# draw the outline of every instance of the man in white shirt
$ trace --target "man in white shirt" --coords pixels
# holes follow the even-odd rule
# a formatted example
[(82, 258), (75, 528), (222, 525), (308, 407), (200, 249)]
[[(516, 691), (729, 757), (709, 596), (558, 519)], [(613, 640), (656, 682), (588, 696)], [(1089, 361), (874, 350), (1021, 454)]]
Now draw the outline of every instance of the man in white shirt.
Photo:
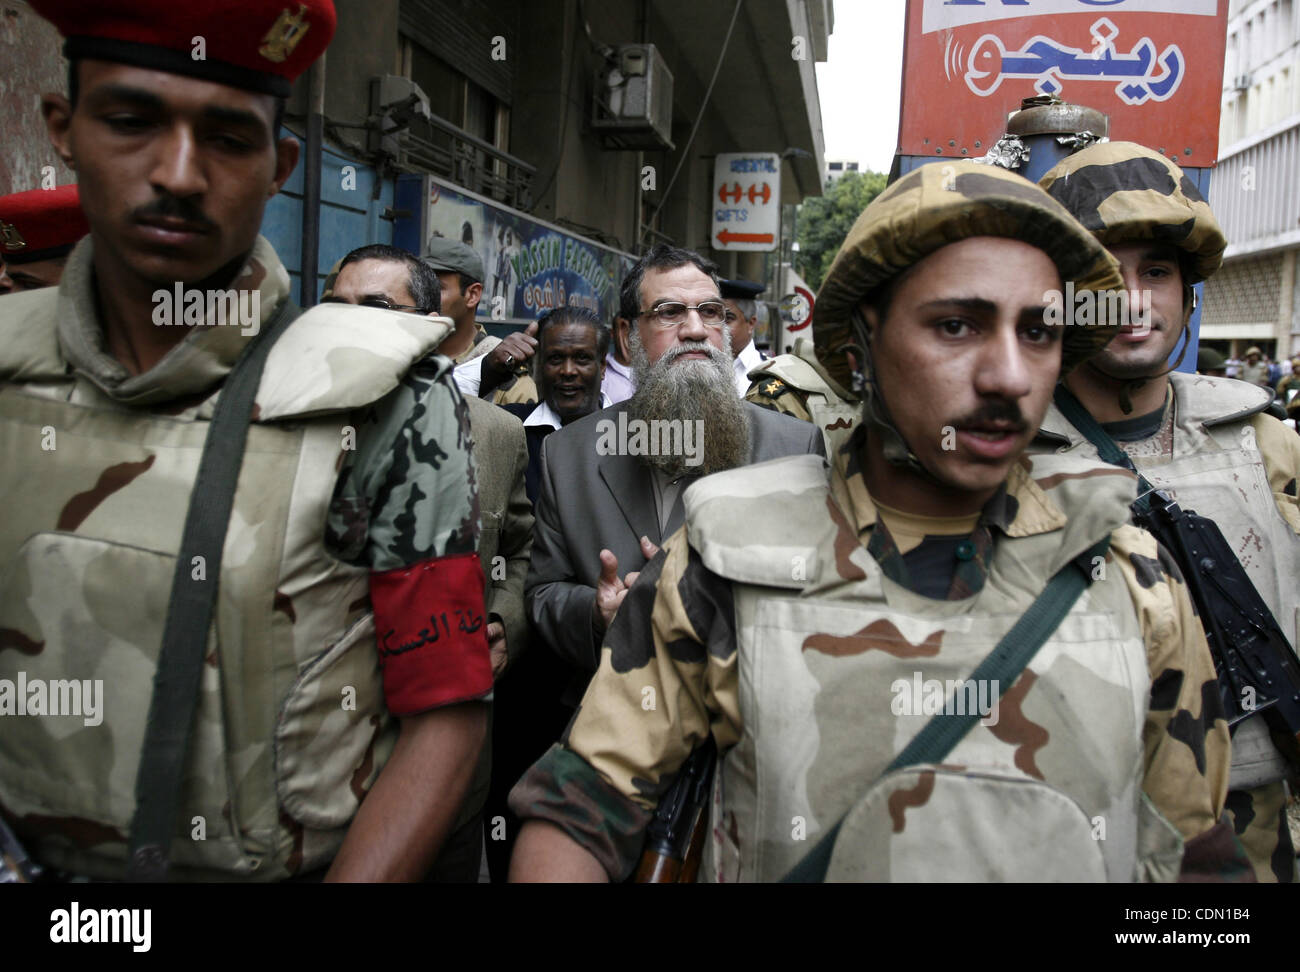
[(720, 293), (727, 306), (727, 324), (730, 330), (734, 372), (737, 392), (743, 399), (750, 387), (749, 371), (767, 359), (756, 347), (753, 340), (753, 333), (757, 319), (756, 297), (764, 291), (764, 285), (741, 279), (721, 279), (720, 284)]
[(541, 441), (550, 433), (575, 420), (613, 403), (600, 387), (607, 370), (605, 362), (611, 341), (609, 329), (590, 311), (574, 307), (564, 307), (549, 312), (528, 329), (537, 335), (537, 357), (533, 367), (540, 400), (535, 406), (511, 403), (502, 406), (523, 421), (529, 449), (529, 465), (526, 481), (530, 501), (536, 499)]
[(631, 398), (636, 389), (636, 382), (632, 371), (629, 341), (629, 320), (621, 312), (614, 319), (609, 347), (605, 356), (605, 372), (601, 387), (602, 392), (608, 399), (610, 404), (616, 404)]

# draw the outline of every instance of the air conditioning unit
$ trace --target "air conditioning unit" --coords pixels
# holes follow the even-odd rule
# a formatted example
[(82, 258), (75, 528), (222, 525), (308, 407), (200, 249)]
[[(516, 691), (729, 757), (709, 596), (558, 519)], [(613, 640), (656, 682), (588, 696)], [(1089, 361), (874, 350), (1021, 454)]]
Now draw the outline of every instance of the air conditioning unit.
[(592, 129), (598, 133), (607, 148), (628, 149), (671, 150), (672, 94), (673, 79), (662, 56), (653, 44), (626, 44), (617, 46), (598, 70), (595, 78)]
[(1251, 86), (1251, 77), (1248, 73), (1234, 77), (1233, 86), (1234, 90), (1241, 92), (1249, 90)]
[(427, 123), (432, 117), (429, 99), (419, 86), (409, 79), (392, 75), (383, 75), (370, 78), (370, 116), (367, 121), (367, 149), (372, 152), (382, 151), (393, 156), (398, 156), (401, 137), (416, 119), (422, 119)]

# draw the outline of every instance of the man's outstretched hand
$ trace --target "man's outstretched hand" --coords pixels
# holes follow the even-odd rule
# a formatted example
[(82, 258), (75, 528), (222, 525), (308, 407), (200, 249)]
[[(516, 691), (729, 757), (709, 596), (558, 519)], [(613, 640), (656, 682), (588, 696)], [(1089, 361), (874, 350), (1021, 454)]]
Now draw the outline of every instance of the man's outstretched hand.
[[(635, 583), (640, 571), (629, 572), (621, 581), (618, 576), (618, 559), (609, 549), (602, 549), (599, 554), (601, 565), (601, 572), (596, 588), (596, 599), (594, 605), (594, 620), (599, 630), (603, 633), (612, 621), (628, 590)], [(640, 539), (641, 550), (647, 561), (651, 559), (659, 552), (659, 548), (643, 535)]]

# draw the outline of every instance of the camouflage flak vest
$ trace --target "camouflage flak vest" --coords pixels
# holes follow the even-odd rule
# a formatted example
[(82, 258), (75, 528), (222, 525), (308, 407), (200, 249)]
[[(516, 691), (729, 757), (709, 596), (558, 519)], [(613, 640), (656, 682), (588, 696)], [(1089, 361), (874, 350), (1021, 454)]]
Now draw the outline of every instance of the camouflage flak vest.
[[(1173, 389), (1173, 459), (1133, 458), (1134, 464), (1153, 487), (1169, 492), (1182, 507), (1215, 521), (1293, 647), (1300, 644), (1300, 540), (1278, 511), (1250, 418), (1264, 409), (1270, 398), (1268, 391), (1236, 380), (1173, 373), (1169, 376)], [(1230, 789), (1237, 790), (1279, 781), (1287, 777), (1287, 763), (1268, 735), (1266, 723), (1258, 717), (1241, 722), (1233, 732)], [(1069, 440), (1068, 453), (1092, 459), (1098, 452), (1052, 405), (1043, 422), (1044, 431)]]
[[(230, 522), (171, 859), (174, 878), (275, 880), (323, 866), (335, 855), (360, 802), (391, 752), (397, 729), (385, 708), (368, 595), (368, 570), (338, 562), (323, 546), (327, 511), (348, 443), (349, 412), (381, 399), (446, 333), (448, 325), (412, 315), (326, 305), (304, 313), (284, 331), (269, 357), (260, 385)], [(23, 336), (0, 344), (0, 371), (16, 383), (0, 384), (0, 493), (8, 512), (0, 521), (0, 680), (103, 680), (102, 723), (90, 727), (78, 716), (3, 717), (0, 732), (0, 805), (42, 862), (96, 878), (121, 879), (135, 801), (134, 788), (177, 550), (213, 402), (177, 416), (118, 406), (62, 362), (53, 322), (64, 296), (51, 289), (0, 307), (0, 334)], [(191, 577), (202, 580), (205, 566), (194, 563)]]
[(862, 403), (847, 401), (839, 395), (829, 382), (806, 358), (815, 357), (811, 342), (801, 338), (796, 345), (796, 353), (776, 356), (750, 372), (751, 381), (768, 376), (777, 377), (803, 394), (805, 405), (814, 424), (822, 431), (827, 455), (832, 456), (847, 442), (862, 413)]
[[(742, 739), (722, 758), (712, 794), (710, 832), (701, 873), (714, 881), (778, 881), (847, 813), (828, 872), (829, 881), (1130, 881), (1174, 878), (1181, 862), (1182, 838), (1143, 794), (1143, 730), (1149, 687), (1146, 653), (1130, 593), (1119, 570), (1103, 571), (996, 708), (996, 724), (977, 723), (941, 764), (909, 767), (878, 778), (886, 766), (929, 719), (923, 696), (936, 683), (950, 706), (982, 706), (980, 691), (955, 693), (947, 681), (965, 680), (1059, 569), (1127, 519), (1132, 479), (1094, 473), (1098, 464), (1057, 457), (1034, 461), (1033, 477), (1069, 518), (1065, 528), (1022, 538), (1000, 537), (984, 590), (964, 602), (935, 601), (910, 593), (886, 577), (858, 540), (816, 457), (795, 457), (705, 478), (686, 494), (688, 538), (708, 568), (734, 582)], [(755, 543), (752, 521), (776, 502), (784, 510)]]

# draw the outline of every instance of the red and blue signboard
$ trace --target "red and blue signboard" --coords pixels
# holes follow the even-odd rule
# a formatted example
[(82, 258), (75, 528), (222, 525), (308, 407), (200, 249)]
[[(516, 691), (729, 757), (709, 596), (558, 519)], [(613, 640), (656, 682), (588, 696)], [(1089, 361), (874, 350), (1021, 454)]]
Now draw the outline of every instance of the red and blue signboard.
[(1111, 116), (1111, 140), (1135, 140), (1165, 153), (1185, 167), (1211, 167), (1217, 160), (1219, 111), (1225, 56), (1228, 0), (909, 0), (908, 7), (899, 153), (905, 157), (982, 157), (1005, 131), (1007, 117), (1027, 98), (1053, 94), (1068, 102), (1097, 109)]

